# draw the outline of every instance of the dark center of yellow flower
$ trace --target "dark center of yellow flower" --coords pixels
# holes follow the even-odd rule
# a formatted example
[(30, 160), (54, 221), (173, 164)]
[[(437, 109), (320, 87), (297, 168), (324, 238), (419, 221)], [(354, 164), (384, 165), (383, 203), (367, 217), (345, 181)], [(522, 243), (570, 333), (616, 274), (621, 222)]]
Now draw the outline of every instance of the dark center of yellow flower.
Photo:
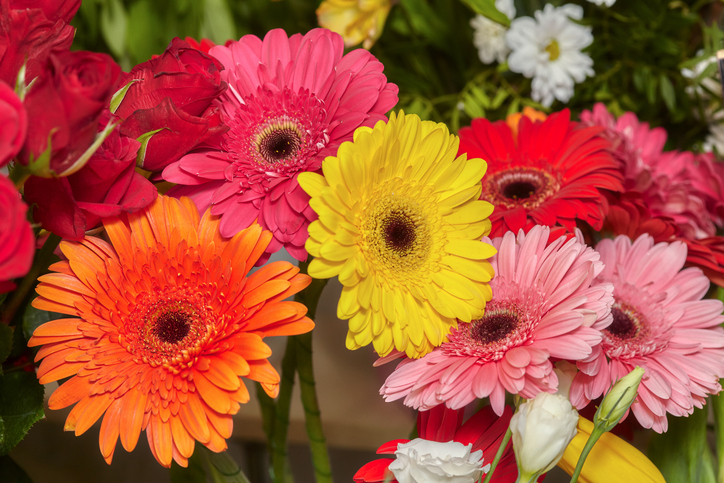
[(549, 60), (554, 61), (560, 57), (560, 48), (559, 43), (554, 38), (544, 50), (549, 54)]
[(488, 344), (500, 341), (508, 337), (518, 326), (519, 320), (516, 313), (505, 310), (493, 310), (485, 314), (483, 318), (473, 321), (470, 334), (473, 339), (482, 344)]
[(527, 168), (513, 168), (495, 173), (484, 182), (483, 198), (495, 205), (504, 207), (508, 209), (513, 209), (521, 206), (527, 209), (534, 209), (558, 192), (560, 184), (553, 175), (541, 169), (525, 167)]
[(261, 156), (268, 162), (273, 164), (287, 159), (294, 156), (300, 148), (302, 143), (299, 135), (293, 127), (281, 126), (272, 126), (262, 133), (258, 142), (258, 149)]
[(171, 311), (162, 314), (157, 318), (153, 330), (154, 333), (162, 342), (175, 344), (183, 340), (189, 333), (191, 325), (191, 317), (183, 311)]
[(415, 224), (406, 213), (394, 211), (389, 213), (382, 223), (382, 233), (387, 247), (398, 252), (403, 255), (409, 252), (414, 246), (415, 241), (417, 237), (416, 235)]
[(617, 304), (612, 307), (611, 311), (613, 318), (613, 322), (603, 331), (608, 335), (619, 340), (626, 340), (634, 338), (638, 335), (643, 326), (643, 322), (635, 310), (630, 306), (623, 304)]

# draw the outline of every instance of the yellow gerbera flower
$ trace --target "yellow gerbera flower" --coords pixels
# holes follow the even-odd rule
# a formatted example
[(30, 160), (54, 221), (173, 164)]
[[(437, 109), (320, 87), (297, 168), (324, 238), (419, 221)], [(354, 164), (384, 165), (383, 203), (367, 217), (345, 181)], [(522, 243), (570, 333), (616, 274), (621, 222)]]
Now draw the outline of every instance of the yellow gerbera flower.
[[(602, 435), (587, 457), (578, 480), (579, 483), (665, 483), (665, 479), (659, 470), (644, 454), (622, 439), (608, 432)], [(569, 474), (572, 474), (585, 445), (594, 427), (594, 423), (580, 416), (577, 428), (578, 433), (567, 447), (562, 458), (557, 465)]]
[(418, 116), (393, 113), (388, 123), (379, 121), (374, 128), (362, 127), (355, 130), (354, 141), (341, 144), (336, 157), (326, 157), (322, 166), (324, 176), (307, 172), (299, 175), (299, 184), (311, 196), (310, 205), (320, 217), (310, 225), (306, 250), (315, 257), (309, 267), (309, 274), (317, 279), (338, 276), (343, 288), (338, 307), (338, 318), (350, 320), (346, 347), (354, 349), (373, 343), (376, 351), (383, 357), (396, 348), (411, 357), (420, 357), (441, 344), (458, 319), (467, 322), (482, 316), (486, 302), (492, 298), (488, 282), (494, 273), (487, 259), (496, 253), (493, 247), (479, 240), (490, 232), (492, 205), (480, 199), (481, 181), (488, 165), (481, 159), (467, 159), (464, 154), (456, 158), (459, 141), (443, 124), (420, 120)]
[(370, 49), (382, 33), (384, 25), (392, 5), (391, 0), (324, 0), (316, 11), (319, 25), (340, 34), (343, 38), (346, 47), (351, 47), (363, 43), (364, 49)]

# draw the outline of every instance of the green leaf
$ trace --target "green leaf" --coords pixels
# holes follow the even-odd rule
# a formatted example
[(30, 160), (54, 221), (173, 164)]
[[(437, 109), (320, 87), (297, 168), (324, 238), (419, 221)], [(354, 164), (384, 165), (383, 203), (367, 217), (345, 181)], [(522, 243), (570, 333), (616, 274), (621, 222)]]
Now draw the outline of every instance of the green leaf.
[(36, 309), (30, 304), (28, 304), (23, 314), (22, 330), (26, 340), (29, 340), (36, 328), (45, 323), (50, 321), (68, 317), (67, 315), (63, 314)]
[[(13, 338), (13, 327), (0, 323), (0, 365), (7, 359), (10, 354), (12, 346)], [(0, 375), (2, 375), (2, 369), (0, 366)]]
[(152, 136), (157, 133), (165, 129), (169, 129), (171, 128), (164, 127), (143, 134), (136, 139), (141, 143), (141, 145), (137, 153), (136, 166), (143, 169), (145, 159), (145, 155), (147, 150), (147, 146)]
[(507, 27), (510, 25), (510, 19), (495, 7), (495, 0), (461, 0), (467, 5), (476, 13), (484, 16), (495, 22)]
[(211, 479), (213, 483), (249, 483), (249, 481), (236, 463), (226, 451), (221, 453), (215, 453), (200, 445), (202, 455), (205, 459), (211, 474)]
[(520, 102), (520, 98), (515, 98), (508, 107), (506, 114), (506, 117), (512, 114), (519, 112)]
[(471, 87), (471, 91), (482, 108), (489, 109), (491, 104), (490, 99), (483, 90), (477, 87)]
[(34, 423), (44, 417), (43, 407), (44, 393), (44, 388), (38, 381), (34, 372), (17, 371), (0, 376), (0, 420), (3, 424), (2, 431), (0, 435), (0, 455), (6, 455), (19, 443)]
[(449, 27), (441, 21), (439, 15), (431, 7), (426, 0), (401, 0), (401, 5), (408, 14), (410, 22), (414, 30), (418, 33), (422, 35), (439, 48), (444, 49), (448, 46), (449, 39), (447, 35)]
[(233, 21), (233, 17), (226, 0), (204, 0), (204, 10), (200, 33), (201, 37), (205, 37), (210, 39), (216, 43), (223, 45), (228, 39), (237, 39), (235, 27)]
[(148, 60), (154, 53), (154, 45), (156, 44), (157, 34), (160, 20), (152, 9), (149, 0), (141, 0), (132, 4), (128, 13), (128, 19), (127, 38), (128, 50), (134, 63), (138, 63)]
[(660, 89), (662, 97), (669, 111), (674, 111), (676, 106), (676, 101), (674, 88), (670, 80), (663, 72), (660, 76)]
[(7, 483), (33, 483), (31, 478), (27, 474), (11, 457), (6, 455), (0, 457), (0, 481)]
[(463, 98), (464, 108), (465, 113), (472, 119), (477, 118), (485, 117), (485, 112), (483, 108), (479, 106), (474, 97), (470, 94), (465, 94)]
[(666, 433), (653, 435), (647, 454), (661, 471), (666, 481), (673, 482), (689, 482), (712, 483), (716, 481), (712, 454), (707, 442), (707, 408), (694, 410), (693, 414), (687, 417), (669, 417), (669, 427)]
[(126, 94), (129, 89), (134, 83), (139, 81), (139, 79), (132, 79), (121, 88), (115, 92), (111, 99), (109, 108), (111, 113), (115, 113), (124, 99)]
[(126, 48), (127, 22), (127, 16), (123, 6), (120, 0), (106, 0), (102, 5), (100, 20), (101, 33), (111, 52), (118, 58), (124, 55)]
[(496, 110), (509, 95), (508, 91), (503, 89), (499, 89), (496, 93), (496, 94), (491, 103), (491, 108)]
[(172, 463), (170, 474), (171, 483), (206, 483), (206, 472), (204, 466), (204, 459), (201, 454), (202, 452), (198, 446), (198, 445), (192, 455), (188, 460), (188, 467), (184, 468), (180, 466), (174, 461)]

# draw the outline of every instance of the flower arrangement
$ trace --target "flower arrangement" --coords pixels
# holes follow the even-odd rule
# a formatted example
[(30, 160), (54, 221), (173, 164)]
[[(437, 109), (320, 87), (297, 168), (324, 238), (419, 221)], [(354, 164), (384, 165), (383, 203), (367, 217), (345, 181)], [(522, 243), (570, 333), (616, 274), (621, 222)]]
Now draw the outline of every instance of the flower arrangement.
[[(707, 429), (724, 430), (721, 380), (724, 376), (724, 141), (719, 60), (724, 12), (719, 2), (576, 0), (569, 3), (501, 0), (352, 0), (171, 3), (67, 0), (0, 0), (0, 481), (30, 481), (13, 453), (46, 413), (64, 409), (64, 429), (80, 437), (96, 426), (99, 452), (82, 456), (118, 466), (117, 444), (134, 456), (146, 450), (173, 482), (248, 481), (245, 472), (255, 481), (287, 482), (294, 478), (288, 455), (290, 416), (297, 374), (314, 476), (317, 482), (331, 482), (336, 462), (330, 460), (311, 338), (336, 323), (346, 328), (345, 348), (371, 355), (362, 369), (380, 379), (367, 398), (415, 414), (417, 423), (391, 440), (374, 440), (381, 458), (369, 457), (347, 477), (357, 482), (534, 482), (547, 476), (569, 481), (688, 481), (690, 473), (716, 478), (724, 446), (708, 444)], [(238, 416), (249, 405), (258, 405), (266, 446), (242, 465), (226, 449), (245, 429)], [(336, 322), (317, 315), (321, 297), (335, 288)]]

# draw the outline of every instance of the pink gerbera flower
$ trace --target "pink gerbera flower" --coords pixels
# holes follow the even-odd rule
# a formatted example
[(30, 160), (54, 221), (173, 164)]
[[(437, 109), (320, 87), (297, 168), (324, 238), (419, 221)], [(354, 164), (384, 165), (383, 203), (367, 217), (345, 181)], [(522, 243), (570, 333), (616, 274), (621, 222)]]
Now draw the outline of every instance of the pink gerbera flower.
[(317, 217), (309, 205), (309, 197), (299, 186), (296, 175), (305, 171), (318, 171), (324, 158), (335, 153), (341, 143), (350, 139), (358, 126), (374, 126), (397, 102), (397, 86), (390, 84), (382, 73), (383, 65), (367, 50), (355, 50), (343, 56), (344, 44), (340, 35), (324, 29), (315, 29), (305, 35), (297, 34), (290, 37), (281, 29), (269, 31), (264, 40), (250, 34), (226, 46), (213, 46), (208, 52), (223, 64), (222, 78), (230, 87), (217, 101), (229, 130), (204, 149), (187, 155), (164, 169), (163, 178), (180, 185), (170, 191), (173, 196), (189, 195), (202, 212), (210, 207), (212, 214), (221, 216), (220, 230), (223, 237), (230, 237), (256, 221), (264, 228), (273, 232), (274, 238), (260, 264), (283, 246), (295, 258), (305, 261), (307, 254), (304, 245), (308, 237), (308, 224)]
[(663, 217), (673, 220), (681, 236), (691, 240), (714, 236), (717, 225), (721, 226), (724, 213), (724, 184), (722, 170), (714, 163), (712, 154), (696, 155), (690, 152), (662, 151), (666, 140), (666, 131), (661, 128), (649, 128), (649, 124), (640, 122), (634, 113), (628, 112), (616, 119), (601, 103), (595, 105), (593, 111), (584, 111), (580, 117), (585, 124), (605, 127), (603, 135), (611, 141), (613, 155), (623, 163), (625, 192), (636, 192), (654, 217)]
[(505, 391), (530, 399), (540, 392), (555, 392), (559, 383), (550, 358), (578, 360), (588, 357), (601, 340), (600, 330), (611, 322), (610, 307), (613, 302), (611, 283), (591, 283), (604, 268), (597, 253), (576, 239), (559, 238), (549, 243), (549, 227), (535, 226), (527, 235), (521, 230), (517, 237), (511, 232), (491, 241), (499, 253), (490, 260), (497, 275), (490, 281), (493, 297), (487, 306), (484, 317), (469, 323), (462, 323), (448, 335), (449, 341), (422, 358), (402, 361), (380, 390), (387, 401), (405, 398), (405, 404), (421, 410), (429, 409), (442, 403), (453, 409), (465, 406), (476, 398), (488, 397), (497, 415), (503, 412)]
[(606, 268), (599, 275), (600, 281), (613, 283), (615, 302), (612, 309), (613, 321), (603, 332), (603, 342), (590, 358), (577, 364), (580, 370), (571, 387), (571, 402), (580, 408), (606, 391), (615, 380), (624, 376), (636, 366), (644, 368), (646, 373), (639, 387), (638, 398), (631, 407), (641, 425), (661, 433), (667, 429), (666, 412), (679, 416), (692, 414), (694, 407), (702, 407), (707, 394), (716, 394), (721, 390), (719, 379), (724, 376), (724, 330), (720, 326), (724, 321), (722, 301), (702, 298), (709, 288), (709, 281), (698, 268), (682, 269), (687, 257), (686, 245), (681, 242), (654, 244), (653, 238), (643, 234), (633, 244), (627, 235), (601, 241), (596, 248)]

